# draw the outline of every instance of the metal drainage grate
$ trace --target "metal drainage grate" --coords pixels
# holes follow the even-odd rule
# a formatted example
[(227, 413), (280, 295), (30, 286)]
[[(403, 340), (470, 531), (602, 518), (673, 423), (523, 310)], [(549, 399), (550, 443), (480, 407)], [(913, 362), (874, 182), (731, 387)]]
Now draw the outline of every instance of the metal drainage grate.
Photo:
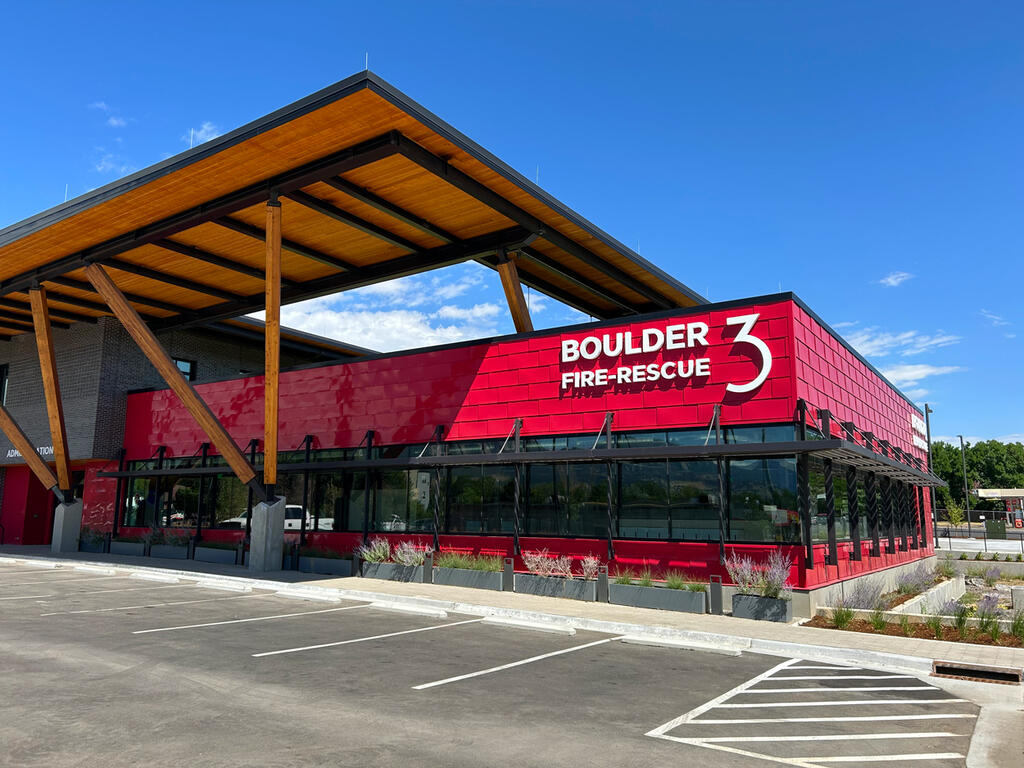
[(933, 661), (933, 676), (947, 678), (1014, 685), (1020, 685), (1022, 681), (1022, 670), (1018, 668), (1000, 667), (950, 662)]

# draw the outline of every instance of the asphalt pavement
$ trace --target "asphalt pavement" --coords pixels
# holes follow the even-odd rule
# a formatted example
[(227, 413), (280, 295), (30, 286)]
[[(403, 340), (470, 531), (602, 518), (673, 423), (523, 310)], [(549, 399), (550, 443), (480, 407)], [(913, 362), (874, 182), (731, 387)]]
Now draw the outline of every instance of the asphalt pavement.
[(226, 583), (142, 579), (114, 569), (38, 568), (19, 563), (0, 566), (0, 766), (214, 766), (385, 766), (427, 764), (441, 766), (645, 766), (699, 760), (706, 766), (827, 765), (921, 760), (935, 766), (964, 766), (979, 707), (944, 690), (940, 682), (880, 671), (746, 653), (737, 656), (623, 643), (618, 635), (581, 631), (564, 634), (500, 625), (472, 616), (354, 600), (323, 602), (283, 597), (271, 591), (228, 591)]

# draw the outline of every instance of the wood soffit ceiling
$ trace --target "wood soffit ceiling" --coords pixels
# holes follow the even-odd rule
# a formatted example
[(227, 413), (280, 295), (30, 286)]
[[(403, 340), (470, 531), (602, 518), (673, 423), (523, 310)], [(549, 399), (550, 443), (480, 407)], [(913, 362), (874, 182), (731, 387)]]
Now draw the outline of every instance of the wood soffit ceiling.
[(283, 220), (282, 301), (288, 303), (470, 260), (495, 267), (500, 249), (514, 254), (522, 283), (601, 319), (705, 303), (703, 299), (570, 210), (379, 78), (363, 72), (208, 143), (0, 231), (0, 339), (32, 330), (27, 291), (35, 284), (44, 285), (55, 324), (89, 320), (109, 313), (81, 272), (88, 263), (101, 263), (135, 308), (157, 330), (226, 320), (263, 308), (265, 201), (272, 190), (280, 193)]

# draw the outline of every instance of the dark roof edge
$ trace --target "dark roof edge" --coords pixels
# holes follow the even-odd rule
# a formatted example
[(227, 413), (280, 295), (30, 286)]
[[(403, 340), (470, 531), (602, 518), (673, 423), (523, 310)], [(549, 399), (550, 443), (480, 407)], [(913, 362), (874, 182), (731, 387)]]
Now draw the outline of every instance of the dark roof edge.
[[(364, 356), (378, 354), (377, 351), (331, 338), (311, 333), (287, 326), (280, 326), (282, 335), (286, 334), (294, 340), (308, 342), (314, 345), (320, 345), (332, 347), (350, 354), (353, 353)], [(256, 318), (246, 315), (242, 315), (218, 322), (239, 322), (259, 330), (265, 329), (265, 322)], [(210, 324), (198, 327), (210, 328)]]

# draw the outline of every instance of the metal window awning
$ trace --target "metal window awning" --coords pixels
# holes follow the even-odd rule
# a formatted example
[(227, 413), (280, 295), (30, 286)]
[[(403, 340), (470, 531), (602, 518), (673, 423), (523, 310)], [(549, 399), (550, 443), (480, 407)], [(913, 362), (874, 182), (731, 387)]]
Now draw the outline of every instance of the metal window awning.
[[(862, 446), (843, 439), (830, 439), (740, 444), (715, 444), (691, 446), (654, 446), (629, 448), (564, 450), (446, 455), (396, 458), (282, 464), (281, 471), (286, 472), (344, 469), (352, 471), (425, 469), (437, 467), (561, 463), (593, 463), (613, 461), (728, 459), (740, 460), (792, 456), (798, 454), (816, 455), (867, 472), (872, 472), (901, 482), (927, 487), (947, 485), (940, 478), (930, 473), (877, 454)], [(143, 470), (99, 473), (100, 477), (129, 477), (178, 476), (226, 473), (225, 466), (190, 469)]]

